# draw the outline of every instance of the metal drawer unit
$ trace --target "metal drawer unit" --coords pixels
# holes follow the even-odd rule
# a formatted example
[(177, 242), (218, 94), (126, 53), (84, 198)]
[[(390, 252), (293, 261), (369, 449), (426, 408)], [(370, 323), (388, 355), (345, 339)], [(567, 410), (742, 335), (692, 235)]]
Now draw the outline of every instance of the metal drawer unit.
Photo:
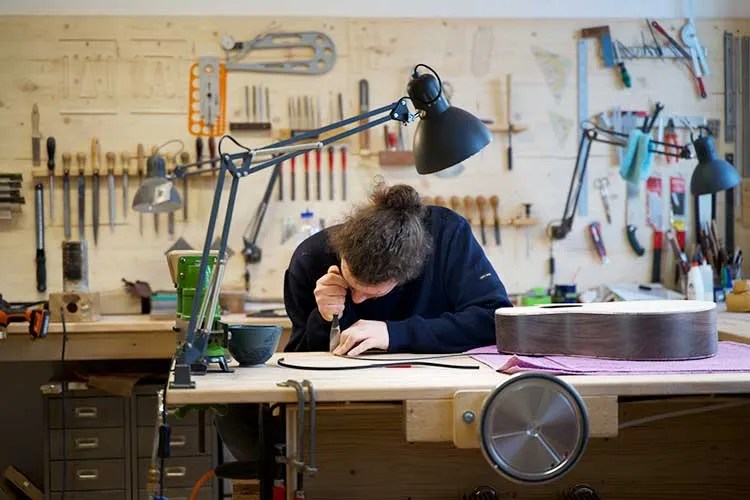
[[(165, 494), (169, 499), (180, 498), (188, 499), (192, 488), (199, 478), (217, 463), (217, 438), (210, 413), (205, 413), (205, 418), (201, 420), (197, 411), (191, 411), (185, 418), (179, 419), (174, 416), (174, 408), (167, 408), (167, 420), (171, 428), (171, 457), (165, 460), (164, 481)], [(157, 412), (157, 399), (155, 393), (164, 386), (140, 386), (133, 400), (135, 426), (132, 445), (137, 462), (131, 487), (136, 494), (139, 500), (148, 499), (147, 487), (148, 473), (153, 445)], [(203, 486), (198, 500), (210, 500), (218, 498), (219, 489), (215, 479)]]
[(48, 500), (59, 499), (64, 485), (66, 499), (91, 500), (95, 497), (100, 500), (130, 500), (133, 496), (131, 488), (133, 461), (131, 450), (131, 412), (129, 399), (110, 395), (95, 390), (83, 389), (79, 390), (67, 390), (64, 402), (60, 394), (46, 395), (44, 403), (47, 440), (45, 438), (45, 495)]

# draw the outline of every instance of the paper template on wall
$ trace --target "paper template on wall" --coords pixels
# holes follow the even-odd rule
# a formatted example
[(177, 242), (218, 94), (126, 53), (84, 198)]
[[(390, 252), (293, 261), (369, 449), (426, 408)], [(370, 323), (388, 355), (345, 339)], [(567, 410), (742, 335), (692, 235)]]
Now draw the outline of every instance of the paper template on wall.
[(547, 85), (555, 100), (559, 103), (566, 88), (569, 80), (572, 68), (572, 62), (570, 59), (537, 47), (532, 47), (532, 51), (543, 74)]

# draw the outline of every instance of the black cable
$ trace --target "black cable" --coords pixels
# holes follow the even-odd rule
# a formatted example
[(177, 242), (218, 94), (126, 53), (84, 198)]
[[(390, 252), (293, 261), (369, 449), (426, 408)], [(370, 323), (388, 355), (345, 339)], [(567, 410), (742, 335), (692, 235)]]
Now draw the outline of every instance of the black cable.
[(441, 79), (436, 71), (431, 67), (423, 63), (419, 63), (414, 67), (413, 72), (413, 76), (418, 76), (417, 68), (423, 67), (429, 70), (436, 78), (438, 82), (439, 86), (439, 91), (436, 97), (428, 102), (419, 100), (424, 104), (429, 106), (438, 100), (442, 96), (443, 92), (443, 85)]
[(277, 360), (279, 366), (287, 368), (296, 369), (318, 371), (339, 371), (354, 370), (387, 367), (400, 367), (404, 365), (421, 366), (425, 366), (456, 369), (467, 370), (475, 370), (480, 369), (478, 365), (467, 366), (421, 361), (402, 361), (379, 363), (366, 364), (353, 366), (315, 366), (299, 365), (286, 362), (284, 357)]
[(61, 370), (61, 377), (62, 381), (61, 390), (61, 403), (62, 449), (62, 479), (60, 500), (64, 500), (66, 486), (67, 466), (66, 423), (65, 414), (66, 416), (66, 407), (65, 403), (66, 393), (65, 366), (65, 357), (67, 338), (67, 332), (64, 311), (62, 306), (60, 310), (62, 326)]

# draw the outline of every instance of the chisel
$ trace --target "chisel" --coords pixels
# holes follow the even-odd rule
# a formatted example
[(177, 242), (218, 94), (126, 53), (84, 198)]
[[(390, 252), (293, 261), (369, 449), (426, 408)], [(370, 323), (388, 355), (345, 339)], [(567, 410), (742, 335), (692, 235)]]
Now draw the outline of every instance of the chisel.
[(101, 163), (101, 147), (98, 139), (93, 137), (91, 145), (92, 167), (92, 222), (93, 228), (94, 244), (97, 245), (98, 241), (99, 219), (99, 193), (100, 189), (99, 182), (99, 171)]
[(48, 137), (46, 143), (48, 160), (47, 161), (47, 165), (49, 172), (49, 202), (50, 220), (52, 224), (54, 221), (54, 176), (55, 160), (56, 142), (54, 137)]
[[(183, 221), (188, 222), (188, 203), (189, 177), (184, 175), (183, 180)], [(180, 164), (184, 165), (190, 163), (190, 154), (185, 151), (180, 154)]]
[[(145, 149), (142, 143), (137, 144), (136, 161), (136, 165), (139, 185), (142, 184), (145, 171)], [(140, 211), (138, 216), (139, 220), (138, 227), (139, 225), (139, 234), (143, 237), (143, 213)]]
[(329, 200), (333, 201), (335, 196), (334, 177), (334, 150), (333, 146), (329, 146), (327, 150), (328, 156), (328, 162), (329, 184)]
[(107, 166), (108, 178), (108, 198), (109, 220), (109, 226), (111, 231), (114, 232), (115, 214), (115, 186), (114, 171), (116, 159), (116, 156), (114, 152), (107, 152), (105, 156)]
[(487, 244), (485, 228), (486, 224), (485, 216), (485, 212), (487, 201), (484, 196), (477, 196), (476, 202), (478, 209), (480, 225), (481, 236), (482, 246)]
[(499, 203), (499, 199), (497, 195), (492, 195), (489, 199), (489, 203), (493, 210), (493, 220), (495, 241), (497, 246), (501, 245), (500, 224), (500, 220), (498, 211)]
[(70, 201), (70, 170), (72, 158), (70, 153), (67, 152), (62, 154), (63, 174), (63, 214), (64, 236), (67, 241), (71, 238), (71, 224)]
[(33, 166), (41, 166), (41, 138), (42, 136), (39, 128), (40, 118), (38, 106), (35, 102), (32, 108), (32, 114), (31, 118), (32, 128), (32, 162)]
[(347, 163), (347, 150), (346, 146), (342, 146), (341, 151), (341, 166), (342, 188), (342, 200), (346, 200), (347, 194), (347, 181), (346, 177)]
[[(369, 111), (369, 82), (365, 79), (361, 79), (359, 82), (359, 111), (361, 114)], [(359, 134), (360, 155), (365, 156), (369, 155), (369, 132), (367, 130)], [(360, 125), (364, 125), (369, 121), (366, 119), (360, 120)]]
[(507, 162), (507, 166), (508, 170), (512, 170), (513, 166), (512, 140), (513, 130), (511, 106), (511, 97), (512, 79), (511, 74), (506, 74), (507, 98), (507, 103), (506, 107), (508, 132), (507, 130), (508, 145), (506, 150)]
[(308, 151), (304, 151), (304, 167), (305, 189), (305, 201), (310, 201), (310, 181), (309, 162), (310, 156)]
[(290, 197), (291, 201), (295, 201), (296, 197), (296, 185), (295, 162), (295, 158), (293, 155), (290, 159), (290, 187), (291, 193)]
[(123, 213), (123, 217), (126, 221), (129, 209), (129, 174), (131, 158), (130, 153), (126, 152), (122, 152), (120, 157), (121, 161), (122, 177)]
[(316, 162), (316, 192), (318, 202), (322, 199), (322, 189), (321, 182), (322, 182), (321, 169), (322, 167), (321, 150), (319, 149), (314, 150)]
[(43, 186), (39, 182), (35, 187), (35, 201), (36, 215), (35, 219), (36, 239), (36, 271), (37, 291), (42, 292), (46, 291), (46, 263), (44, 245), (44, 217)]
[(85, 177), (86, 154), (80, 151), (76, 156), (78, 168), (78, 217), (79, 241), (85, 241), (85, 188), (86, 184)]

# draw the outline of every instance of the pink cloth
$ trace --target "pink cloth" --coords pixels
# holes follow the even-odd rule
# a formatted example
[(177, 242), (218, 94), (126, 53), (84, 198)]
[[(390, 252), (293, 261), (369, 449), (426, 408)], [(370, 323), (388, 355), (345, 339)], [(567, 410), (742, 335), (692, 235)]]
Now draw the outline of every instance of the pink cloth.
[(475, 349), (467, 352), (475, 359), (500, 372), (509, 374), (527, 371), (541, 371), (556, 374), (574, 375), (579, 374), (647, 374), (745, 372), (750, 372), (750, 345), (727, 341), (723, 341), (718, 344), (717, 354), (713, 357), (694, 360), (672, 361), (626, 361), (574, 356), (529, 356), (498, 353), (495, 345)]

